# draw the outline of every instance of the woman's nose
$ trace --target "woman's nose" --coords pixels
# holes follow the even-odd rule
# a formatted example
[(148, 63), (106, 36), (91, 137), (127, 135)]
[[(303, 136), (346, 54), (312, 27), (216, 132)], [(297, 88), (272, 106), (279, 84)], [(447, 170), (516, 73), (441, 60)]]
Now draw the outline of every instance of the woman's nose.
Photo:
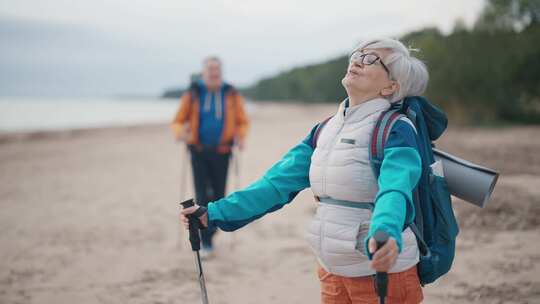
[(354, 61), (353, 64), (353, 66), (361, 68), (365, 67), (364, 66), (364, 64), (360, 61)]

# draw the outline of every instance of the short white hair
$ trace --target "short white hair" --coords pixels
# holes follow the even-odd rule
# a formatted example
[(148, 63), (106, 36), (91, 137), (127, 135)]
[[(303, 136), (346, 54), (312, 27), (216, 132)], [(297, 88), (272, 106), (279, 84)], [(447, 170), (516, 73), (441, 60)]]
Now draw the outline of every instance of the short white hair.
[(377, 39), (370, 39), (361, 43), (353, 52), (367, 48), (372, 49), (389, 49), (391, 53), (384, 59), (384, 63), (388, 68), (390, 72), (390, 78), (396, 81), (399, 85), (399, 90), (389, 97), (390, 102), (396, 102), (408, 96), (417, 96), (423, 94), (428, 84), (429, 76), (426, 65), (419, 59), (411, 55), (411, 51), (417, 51), (419, 50), (407, 48), (403, 43), (398, 40), (389, 38), (381, 38)]

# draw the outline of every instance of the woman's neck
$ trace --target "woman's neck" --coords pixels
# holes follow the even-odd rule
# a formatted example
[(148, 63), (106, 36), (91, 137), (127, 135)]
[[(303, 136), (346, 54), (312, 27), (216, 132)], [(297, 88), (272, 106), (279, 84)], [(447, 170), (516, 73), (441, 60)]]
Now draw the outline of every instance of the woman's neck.
[(352, 107), (366, 102), (375, 98), (379, 97), (379, 95), (375, 95), (371, 93), (372, 94), (348, 94), (349, 102), (349, 106)]

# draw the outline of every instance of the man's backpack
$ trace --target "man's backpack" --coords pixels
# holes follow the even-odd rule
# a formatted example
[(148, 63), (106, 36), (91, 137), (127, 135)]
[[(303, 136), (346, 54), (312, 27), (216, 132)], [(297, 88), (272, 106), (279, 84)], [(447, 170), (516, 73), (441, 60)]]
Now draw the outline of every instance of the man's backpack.
[[(434, 141), (440, 137), (447, 127), (447, 117), (442, 111), (430, 103), (423, 97), (415, 96), (405, 98), (402, 102), (393, 104), (391, 108), (381, 114), (374, 128), (371, 138), (369, 152), (370, 162), (375, 176), (378, 177), (384, 154), (384, 147), (393, 125), (401, 118), (406, 117), (414, 124), (419, 153), (422, 161), (422, 174), (413, 194), (413, 199), (415, 207), (415, 218), (413, 222), (405, 224), (404, 228), (410, 227), (417, 239), (420, 255), (420, 260), (417, 266), (421, 285), (430, 284), (450, 270), (455, 255), (455, 240), (459, 230), (452, 207), (450, 194), (444, 177), (435, 175), (432, 171), (431, 166), (435, 161), (433, 153)], [(327, 119), (318, 125), (312, 138), (312, 147), (315, 149), (320, 132), (329, 119)]]

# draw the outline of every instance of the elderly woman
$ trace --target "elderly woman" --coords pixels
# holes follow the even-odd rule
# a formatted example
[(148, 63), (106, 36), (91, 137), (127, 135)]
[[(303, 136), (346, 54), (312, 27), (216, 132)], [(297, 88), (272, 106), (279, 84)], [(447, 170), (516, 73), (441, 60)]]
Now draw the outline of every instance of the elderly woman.
[[(391, 39), (375, 39), (361, 44), (352, 54), (342, 83), (349, 97), (341, 103), (337, 112), (320, 131), (315, 145), (312, 141), (317, 128), (313, 128), (309, 135), (266, 172), (263, 177), (246, 188), (233, 193), (227, 197), (209, 204), (207, 209), (198, 210), (199, 218), (204, 226), (211, 222), (226, 231), (236, 230), (268, 213), (278, 210), (293, 200), (297, 193), (310, 186), (318, 203), (317, 212), (308, 229), (307, 238), (319, 262), (318, 275), (321, 282), (321, 303), (377, 303), (377, 298), (373, 282), (374, 271), (389, 272), (387, 303), (420, 303), (423, 296), (416, 268), (419, 258), (417, 243), (414, 235), (409, 228), (403, 230), (404, 224), (415, 214), (412, 193), (421, 175), (421, 160), (417, 148), (414, 125), (406, 118), (399, 120), (393, 125), (384, 150), (384, 157), (378, 178), (373, 174), (370, 166), (368, 148), (374, 126), (381, 114), (403, 98), (422, 94), (427, 85), (428, 75), (425, 65), (410, 54), (408, 49), (399, 41)], [(386, 232), (391, 238), (379, 249), (372, 237), (376, 231)], [(187, 227), (188, 223), (186, 216), (203, 207), (196, 206), (182, 210), (180, 218)], [(367, 203), (375, 204), (374, 209), (366, 208)]]

